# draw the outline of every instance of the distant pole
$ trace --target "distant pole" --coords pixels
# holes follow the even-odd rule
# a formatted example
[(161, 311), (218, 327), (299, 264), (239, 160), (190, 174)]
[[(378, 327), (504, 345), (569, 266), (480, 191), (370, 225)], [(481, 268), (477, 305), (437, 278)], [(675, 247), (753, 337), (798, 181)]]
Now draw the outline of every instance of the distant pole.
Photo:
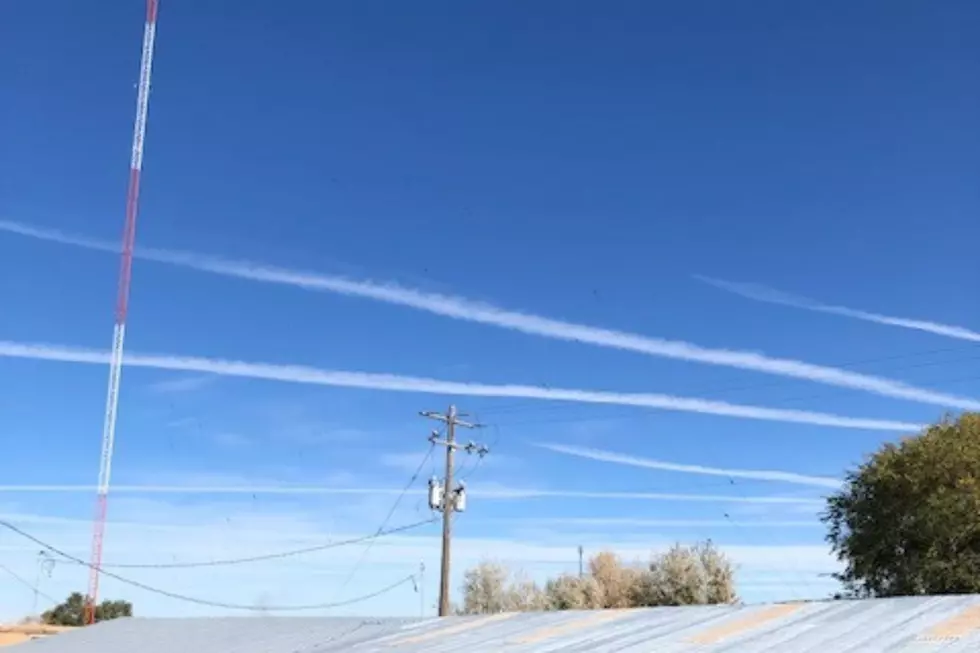
[(33, 600), (31, 612), (31, 616), (33, 617), (37, 615), (37, 607), (39, 599), (39, 588), (42, 570), (42, 556), (44, 552), (43, 550), (38, 553), (35, 580), (33, 590)]
[(584, 550), (582, 545), (578, 545), (578, 554), (579, 576), (581, 579), (584, 575), (584, 569), (583, 558)]
[(38, 552), (36, 573), (33, 591), (33, 602), (31, 614), (32, 617), (37, 615), (37, 608), (40, 592), (40, 583), (42, 578), (42, 574), (46, 575), (50, 578), (55, 564), (55, 560), (50, 555), (47, 550), (42, 549)]
[(425, 608), (425, 580), (424, 576), (425, 572), (425, 565), (423, 560), (419, 566), (419, 585), (420, 603), (419, 607), (420, 611), (420, 618), (424, 618)]
[(452, 523), (453, 512), (462, 512), (465, 508), (465, 490), (463, 486), (453, 488), (454, 456), (457, 447), (462, 449), (467, 453), (476, 453), (482, 457), (489, 452), (488, 447), (471, 442), (461, 448), (456, 441), (455, 434), (456, 427), (477, 428), (481, 425), (460, 421), (455, 405), (451, 405), (445, 415), (428, 411), (419, 413), (424, 417), (443, 422), (447, 425), (445, 440), (439, 440), (435, 432), (429, 439), (431, 443), (444, 445), (446, 449), (445, 476), (438, 504), (434, 501), (435, 497), (430, 493), (430, 509), (441, 509), (443, 521), (440, 576), (439, 617), (450, 616), (450, 574)]

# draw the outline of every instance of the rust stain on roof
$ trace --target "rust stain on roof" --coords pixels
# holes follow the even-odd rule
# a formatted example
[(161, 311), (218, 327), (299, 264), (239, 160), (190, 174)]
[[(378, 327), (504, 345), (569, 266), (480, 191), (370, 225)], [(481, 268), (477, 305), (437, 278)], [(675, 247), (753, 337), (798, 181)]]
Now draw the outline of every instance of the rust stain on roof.
[(461, 623), (434, 628), (418, 635), (410, 636), (406, 638), (400, 638), (389, 642), (389, 646), (399, 646), (407, 644), (412, 644), (446, 636), (453, 635), (473, 629), (498, 621), (515, 616), (516, 613), (499, 613), (482, 618), (469, 619)]
[(967, 608), (954, 616), (934, 626), (923, 635), (917, 638), (920, 641), (951, 640), (959, 639), (980, 629), (980, 605), (976, 605)]
[(562, 635), (595, 625), (601, 624), (633, 614), (634, 610), (625, 609), (621, 610), (604, 610), (573, 621), (557, 624), (534, 631), (525, 636), (513, 641), (512, 643), (523, 644), (536, 643), (557, 636)]
[(773, 606), (750, 615), (721, 624), (692, 637), (691, 642), (701, 644), (712, 644), (752, 629), (795, 612), (801, 608), (801, 604), (784, 604)]

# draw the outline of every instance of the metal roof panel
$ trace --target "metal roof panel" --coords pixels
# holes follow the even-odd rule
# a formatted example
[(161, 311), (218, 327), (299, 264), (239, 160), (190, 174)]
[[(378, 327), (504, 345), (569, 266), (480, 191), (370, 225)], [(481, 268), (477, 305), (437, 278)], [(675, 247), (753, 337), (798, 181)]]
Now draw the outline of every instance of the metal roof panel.
[(980, 595), (795, 603), (748, 606), (699, 606), (600, 611), (547, 612), (420, 619), (294, 618), (286, 617), (171, 619), (132, 618), (114, 621), (11, 647), (37, 653), (173, 653), (178, 650), (205, 653), (471, 653), (504, 651), (508, 653), (651, 653), (911, 653), (963, 653), (980, 651)]

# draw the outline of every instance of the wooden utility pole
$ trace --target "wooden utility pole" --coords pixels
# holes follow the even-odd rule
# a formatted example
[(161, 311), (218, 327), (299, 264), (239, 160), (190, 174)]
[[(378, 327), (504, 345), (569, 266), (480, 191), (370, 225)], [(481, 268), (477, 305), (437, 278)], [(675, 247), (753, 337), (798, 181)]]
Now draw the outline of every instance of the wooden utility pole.
[(454, 458), (455, 448), (456, 409), (454, 405), (449, 409), (446, 421), (447, 426), (446, 443), (445, 449), (446, 453), (444, 483), (445, 492), (443, 502), (440, 582), (439, 605), (439, 617), (449, 616), (451, 538), (452, 515), (454, 508), (454, 502), (450, 500), (448, 495), (453, 487)]
[[(446, 449), (445, 476), (441, 488), (433, 485), (436, 481), (430, 481), (430, 508), (441, 510), (443, 522), (442, 527), (442, 541), (439, 602), (439, 617), (450, 615), (450, 578), (452, 523), (453, 512), (462, 512), (465, 508), (465, 489), (462, 485), (454, 488), (454, 457), (456, 449), (460, 447), (456, 441), (455, 432), (456, 427), (477, 428), (482, 426), (460, 420), (455, 405), (451, 405), (445, 415), (429, 411), (421, 412), (421, 416), (446, 423), (446, 440), (440, 440), (435, 432), (429, 437), (430, 443), (443, 445)], [(489, 452), (487, 447), (470, 442), (461, 449), (467, 453), (476, 453), (482, 457)], [(431, 491), (433, 487), (437, 487), (439, 502)]]

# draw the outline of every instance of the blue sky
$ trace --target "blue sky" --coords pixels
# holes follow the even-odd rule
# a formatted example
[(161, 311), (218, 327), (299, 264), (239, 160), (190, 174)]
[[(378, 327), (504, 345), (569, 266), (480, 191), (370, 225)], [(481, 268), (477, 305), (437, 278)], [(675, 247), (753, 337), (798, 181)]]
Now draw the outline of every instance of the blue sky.
[[(919, 424), (972, 404), (978, 386), (976, 333), (943, 338), (943, 325), (980, 325), (975, 293), (977, 223), (979, 8), (972, 2), (674, 3), (255, 3), (161, 0), (138, 232), (126, 351), (173, 363), (178, 355), (208, 359), (175, 371), (131, 365), (124, 374), (112, 481), (120, 486), (167, 486), (171, 492), (121, 491), (111, 498), (105, 560), (182, 561), (269, 552), (375, 531), (426, 449), (430, 424), (416, 414), (456, 404), (490, 426), (477, 434), (495, 450), (471, 477), (470, 510), (457, 521), (457, 571), (489, 555), (537, 577), (577, 569), (575, 548), (613, 548), (632, 558), (670, 542), (712, 537), (740, 563), (741, 592), (750, 601), (825, 595), (833, 586), (817, 574), (833, 570), (811, 500), (828, 490), (817, 483), (674, 471), (596, 460), (597, 451), (686, 465), (836, 478), (877, 445), (903, 433), (880, 422)], [(45, 540), (87, 558), (93, 492), (28, 489), (27, 485), (95, 485), (106, 381), (105, 366), (70, 363), (67, 348), (108, 349), (118, 258), (78, 240), (116, 241), (122, 225), (143, 13), (141, 2), (14, 1), (6, 4), (0, 39), (18, 56), (3, 58), (0, 224), (0, 426), (4, 435), (0, 512)], [(249, 567), (128, 574), (148, 584), (220, 601), (289, 605), (356, 598), (410, 575), (424, 559), (427, 603), (436, 600), (437, 531), (430, 527), (375, 543), (352, 581), (340, 587), (364, 546)], [(391, 379), (359, 378), (360, 388), (324, 385), (263, 379), (231, 376), (218, 359), (416, 378), (458, 383), (457, 391), (393, 392)], [(708, 412), (631, 406), (637, 393), (664, 395), (875, 420), (880, 428), (839, 428), (800, 419), (748, 419)], [(218, 613), (106, 581), (103, 594), (133, 599), (142, 615)], [(404, 588), (335, 612), (417, 614), (419, 596)], [(34, 579), (37, 546), (0, 533), (3, 564), (29, 581)], [(365, 494), (222, 494), (192, 490), (201, 486), (363, 488)], [(532, 398), (526, 387), (620, 393), (606, 404)], [(61, 563), (41, 588), (57, 597), (85, 586), (84, 571)], [(0, 584), (0, 618), (17, 617), (31, 608), (30, 590)], [(419, 494), (408, 494), (392, 518), (392, 526), (426, 518)], [(773, 291), (706, 283), (696, 275), (764, 286), (810, 299), (773, 304)], [(617, 499), (612, 492), (695, 494), (703, 500)], [(931, 322), (902, 327), (828, 305)], [(615, 330), (612, 336), (594, 331), (567, 341), (574, 324)], [(498, 398), (472, 384), (525, 388)], [(323, 291), (340, 279), (360, 284), (350, 293)], [(775, 358), (823, 366), (788, 371)], [(800, 501), (780, 504), (752, 502), (773, 495)], [(393, 286), (393, 301), (366, 298)], [(694, 343), (681, 353), (663, 341)]]

